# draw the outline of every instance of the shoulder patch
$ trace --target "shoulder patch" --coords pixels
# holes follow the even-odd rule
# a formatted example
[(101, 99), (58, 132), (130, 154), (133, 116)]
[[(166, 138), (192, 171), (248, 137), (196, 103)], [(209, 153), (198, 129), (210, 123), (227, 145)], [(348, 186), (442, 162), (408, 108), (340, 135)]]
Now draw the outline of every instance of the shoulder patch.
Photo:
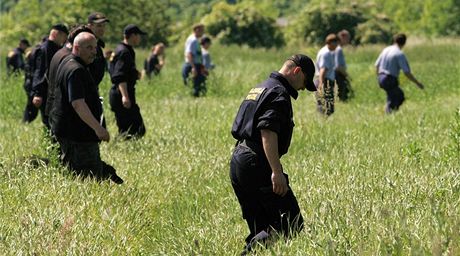
[(260, 95), (266, 88), (255, 88), (251, 89), (247, 96), (245, 100), (254, 100), (254, 101), (258, 100), (258, 99)]

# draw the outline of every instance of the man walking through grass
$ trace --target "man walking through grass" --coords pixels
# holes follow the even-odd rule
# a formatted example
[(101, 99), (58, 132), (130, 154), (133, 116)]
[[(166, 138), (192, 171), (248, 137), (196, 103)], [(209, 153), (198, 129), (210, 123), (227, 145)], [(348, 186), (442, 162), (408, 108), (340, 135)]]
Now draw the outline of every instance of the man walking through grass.
[(83, 178), (90, 177), (99, 180), (111, 179), (116, 183), (120, 184), (124, 181), (114, 173), (115, 171), (110, 172), (103, 168), (103, 164), (100, 157), (99, 144), (100, 141), (110, 141), (110, 135), (99, 120), (102, 115), (102, 105), (99, 99), (98, 89), (88, 69), (88, 65), (92, 63), (96, 57), (97, 47), (97, 40), (93, 34), (86, 32), (82, 32), (76, 36), (72, 48), (72, 54), (65, 58), (71, 58), (65, 61), (58, 67), (57, 86), (54, 104), (50, 114), (52, 129), (57, 138), (61, 148), (63, 161), (74, 173)]
[(414, 83), (421, 89), (425, 88), (412, 74), (407, 60), (401, 49), (403, 48), (406, 42), (406, 34), (396, 34), (393, 38), (393, 45), (386, 47), (379, 56), (375, 64), (377, 76), (378, 76), (378, 82), (380, 86), (387, 94), (387, 102), (385, 108), (386, 113), (388, 114), (398, 110), (405, 100), (404, 94), (399, 85), (399, 73), (402, 69), (407, 78)]
[(230, 175), (232, 186), (242, 209), (243, 217), (246, 221), (250, 232), (246, 239), (246, 246), (242, 254), (245, 254), (251, 250), (255, 244), (261, 243), (265, 244), (278, 233), (286, 237), (298, 233), (303, 227), (303, 219), (296, 199), (289, 185), (288, 176), (284, 172), (280, 160), (281, 156), (288, 152), (294, 125), (291, 98), (297, 99), (299, 90), (316, 91), (315, 85), (312, 80), (315, 73), (315, 67), (313, 61), (305, 55), (298, 54), (291, 57), (285, 61), (279, 72), (272, 72), (267, 80), (252, 89), (243, 101), (236, 116), (231, 132), (233, 136), (237, 141), (230, 163)]

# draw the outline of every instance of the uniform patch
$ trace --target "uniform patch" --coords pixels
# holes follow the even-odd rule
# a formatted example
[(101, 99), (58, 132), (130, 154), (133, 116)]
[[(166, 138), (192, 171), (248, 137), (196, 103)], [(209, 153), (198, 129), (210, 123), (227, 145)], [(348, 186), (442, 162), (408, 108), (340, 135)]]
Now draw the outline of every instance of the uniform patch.
[(260, 95), (266, 88), (255, 88), (251, 89), (246, 98), (246, 100), (254, 100), (254, 101), (258, 100), (258, 99)]

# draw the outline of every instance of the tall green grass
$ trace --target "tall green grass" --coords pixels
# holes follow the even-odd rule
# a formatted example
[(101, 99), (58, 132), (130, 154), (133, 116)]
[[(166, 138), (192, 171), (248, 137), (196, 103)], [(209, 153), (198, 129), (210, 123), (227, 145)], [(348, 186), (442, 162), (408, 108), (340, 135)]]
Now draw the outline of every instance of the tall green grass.
[[(216, 44), (210, 50), (217, 67), (208, 79), (208, 95), (197, 99), (191, 97), (191, 88), (181, 84), (180, 69), (183, 59), (181, 46), (167, 50), (167, 64), (159, 77), (139, 82), (137, 88), (138, 99), (147, 129), (147, 135), (139, 141), (124, 141), (117, 138), (114, 118), (106, 99), (105, 110), (112, 141), (101, 144), (102, 159), (114, 166), (126, 182), (120, 186), (107, 182), (83, 181), (70, 177), (64, 168), (53, 164), (35, 167), (24, 159), (32, 155), (46, 156), (48, 143), (42, 139), (42, 126), (39, 120), (27, 125), (20, 123), (25, 102), (21, 79), (1, 77), (0, 98), (0, 255), (238, 255), (248, 231), (228, 179), (228, 164), (234, 143), (229, 131), (240, 102), (251, 87), (265, 79), (271, 70), (277, 70), (285, 58), (298, 51), (315, 57), (317, 49), (303, 47), (265, 50), (220, 46)], [(280, 241), (268, 250), (260, 251), (258, 255), (460, 255), (460, 168), (458, 146), (460, 135), (458, 113), (460, 105), (460, 49), (458, 40), (410, 44), (404, 49), (416, 77), (425, 84), (426, 90), (419, 90), (404, 77), (401, 83), (407, 99), (401, 110), (393, 115), (384, 115), (385, 94), (377, 85), (373, 63), (383, 46), (345, 48), (355, 96), (349, 103), (336, 103), (336, 114), (326, 119), (316, 113), (313, 94), (303, 92), (294, 104), (296, 126), (290, 151), (282, 160), (301, 208), (305, 221), (305, 231), (290, 241)], [(107, 75), (101, 87), (101, 95), (107, 99), (110, 82)], [(147, 51), (137, 50), (139, 68)]]

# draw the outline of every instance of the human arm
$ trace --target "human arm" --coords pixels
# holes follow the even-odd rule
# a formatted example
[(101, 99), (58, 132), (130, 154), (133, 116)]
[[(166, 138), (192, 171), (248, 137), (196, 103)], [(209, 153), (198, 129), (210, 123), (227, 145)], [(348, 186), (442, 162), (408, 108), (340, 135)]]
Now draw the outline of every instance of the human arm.
[(191, 52), (187, 52), (186, 56), (187, 62), (191, 65), (192, 69), (191, 68), (192, 75), (194, 78), (197, 74), (197, 71), (194, 64), (193, 56)]
[(83, 98), (79, 99), (78, 99), (71, 102), (73, 108), (80, 118), (90, 127), (94, 130), (98, 138), (104, 141), (108, 141), (110, 140), (110, 136), (107, 130), (100, 125), (100, 124), (93, 115), (90, 110), (88, 106)]
[(32, 72), (33, 72), (32, 81), (32, 93), (33, 97), (32, 102), (34, 106), (38, 108), (42, 105), (43, 101), (44, 89), (44, 84), (46, 81), (45, 77), (46, 65), (46, 61), (45, 52), (40, 48), (36, 51), (35, 55), (35, 59), (33, 60), (35, 64), (35, 68)]
[(319, 75), (318, 80), (319, 78), (318, 90), (321, 90), (323, 87), (323, 82), (327, 81), (326, 80), (326, 76), (327, 70), (324, 66), (323, 68), (320, 68)]
[(417, 85), (420, 89), (424, 89), (424, 85), (417, 80), (411, 72), (404, 72), (405, 76), (411, 81)]
[(288, 189), (286, 178), (285, 178), (279, 156), (278, 147), (278, 137), (277, 133), (267, 129), (261, 129), (261, 135), (263, 147), (266, 156), (272, 170), (271, 181), (272, 179), (273, 192), (278, 195), (283, 196), (287, 193)]
[(122, 82), (118, 84), (118, 88), (122, 96), (122, 105), (126, 108), (128, 109), (131, 108), (131, 102), (128, 93), (127, 87), (127, 83), (126, 82)]

